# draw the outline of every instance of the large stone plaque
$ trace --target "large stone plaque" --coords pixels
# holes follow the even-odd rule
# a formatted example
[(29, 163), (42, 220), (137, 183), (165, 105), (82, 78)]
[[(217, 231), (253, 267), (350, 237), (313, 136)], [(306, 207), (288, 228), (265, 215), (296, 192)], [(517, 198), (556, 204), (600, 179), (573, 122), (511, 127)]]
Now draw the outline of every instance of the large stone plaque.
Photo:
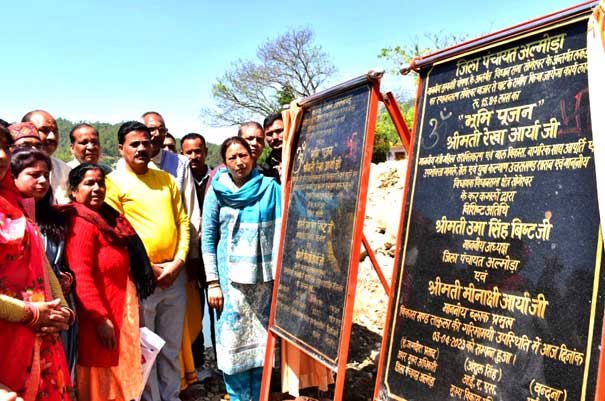
[(517, 401), (550, 400), (594, 400), (600, 349), (603, 312), (602, 240), (600, 236), (587, 82), (586, 17), (578, 17), (504, 41), (488, 44), (478, 50), (436, 64), (422, 72), (422, 86), (401, 248), (401, 267), (397, 276), (380, 388), (380, 399), (432, 401), (437, 400), (506, 400)]
[(336, 370), (344, 319), (343, 315), (351, 266), (354, 247), (354, 234), (359, 223), (357, 219), (366, 141), (371, 89), (371, 84), (367, 83), (318, 102), (305, 109), (301, 127), (295, 139), (294, 153), (282, 257), (275, 307), (273, 331)]

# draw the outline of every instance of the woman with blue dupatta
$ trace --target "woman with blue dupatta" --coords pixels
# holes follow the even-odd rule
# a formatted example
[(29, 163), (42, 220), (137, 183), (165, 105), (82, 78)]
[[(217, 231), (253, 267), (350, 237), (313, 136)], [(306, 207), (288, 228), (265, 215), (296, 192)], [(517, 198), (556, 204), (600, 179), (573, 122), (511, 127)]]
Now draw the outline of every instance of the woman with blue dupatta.
[(240, 137), (231, 137), (221, 144), (221, 155), (226, 167), (217, 172), (206, 195), (203, 212), (202, 251), (208, 286), (208, 304), (220, 313), (215, 326), (218, 368), (223, 372), (226, 388), (231, 401), (259, 400), (275, 269), (281, 224), (281, 188), (274, 179), (260, 175), (255, 166), (248, 143)]

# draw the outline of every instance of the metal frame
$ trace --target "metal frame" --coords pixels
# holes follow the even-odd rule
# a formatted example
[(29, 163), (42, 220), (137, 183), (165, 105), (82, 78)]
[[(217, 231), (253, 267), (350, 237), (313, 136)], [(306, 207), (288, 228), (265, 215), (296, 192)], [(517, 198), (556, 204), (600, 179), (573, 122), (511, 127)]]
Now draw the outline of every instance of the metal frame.
[[(380, 91), (380, 80), (384, 72), (371, 71), (366, 74), (304, 99), (298, 105), (303, 108), (308, 107), (324, 99), (344, 92), (364, 82), (370, 82), (372, 86), (369, 103), (366, 137), (366, 144), (363, 155), (356, 222), (352, 240), (353, 244), (349, 273), (346, 298), (343, 313), (343, 327), (339, 347), (334, 396), (334, 401), (341, 401), (343, 396), (350, 340), (359, 262), (360, 246), (364, 245), (375, 269), (387, 293), (389, 292), (389, 286), (381, 272), (373, 252), (363, 233), (363, 226), (367, 197), (370, 169), (378, 110), (378, 102), (383, 100), (409, 155), (410, 134), (393, 95), (388, 93), (384, 96)], [(302, 352), (307, 353), (295, 344), (290, 342), (271, 330), (275, 315), (275, 309), (286, 225), (283, 224), (278, 257), (278, 265), (273, 292), (273, 303), (270, 315), (268, 335), (261, 389), (260, 399), (268, 401), (270, 393), (270, 382), (276, 342), (278, 337), (296, 347)], [(284, 204), (289, 206), (291, 176), (287, 175), (284, 185)], [(283, 222), (287, 220), (288, 208), (286, 206), (282, 218)], [(288, 172), (292, 167), (292, 159), (289, 160)]]
[[(418, 72), (431, 68), (433, 65), (448, 61), (462, 54), (482, 50), (499, 44), (507, 39), (532, 32), (573, 18), (588, 11), (598, 5), (599, 1), (592, 0), (530, 20), (496, 32), (467, 41), (457, 45), (440, 50), (426, 56), (413, 59), (410, 65), (400, 71), (404, 76), (412, 71)], [(373, 401), (383, 401), (379, 396), (384, 373), (385, 351), (388, 346), (389, 332), (391, 321), (391, 313), (401, 264), (400, 257), (398, 252), (393, 272), (391, 290), (389, 298), (387, 318), (385, 324), (377, 373)], [(417, 138), (417, 132), (419, 105), (424, 80), (420, 77), (417, 89), (413, 132), (411, 136), (407, 177), (402, 208), (400, 227), (405, 223), (405, 214), (411, 167), (415, 154), (411, 151)], [(601, 351), (597, 374), (595, 400), (605, 400), (605, 353)], [(601, 349), (605, 349), (605, 319), (602, 328)], [(398, 248), (401, 242), (402, 231), (398, 237)]]

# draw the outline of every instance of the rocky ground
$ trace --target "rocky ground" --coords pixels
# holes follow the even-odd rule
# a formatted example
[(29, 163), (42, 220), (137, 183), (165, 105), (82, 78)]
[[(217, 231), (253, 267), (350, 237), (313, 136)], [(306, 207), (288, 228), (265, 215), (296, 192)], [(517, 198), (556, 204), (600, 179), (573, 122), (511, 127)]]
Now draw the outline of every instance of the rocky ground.
[[(379, 357), (385, 318), (387, 313), (388, 295), (378, 277), (362, 244), (351, 339), (346, 377), (344, 400), (351, 401), (363, 401), (372, 399), (376, 378), (376, 367)], [(374, 253), (389, 286), (391, 282), (400, 217), (407, 161), (392, 161), (372, 165), (364, 226), (364, 233)], [(213, 354), (209, 348), (206, 353), (207, 367), (213, 374), (204, 381), (192, 385), (180, 395), (183, 401), (221, 401), (225, 393), (224, 384), (216, 367)], [(297, 400), (331, 400), (333, 396), (332, 392), (325, 393), (319, 392), (315, 389), (305, 389)], [(273, 394), (272, 400), (295, 399), (287, 395)]]

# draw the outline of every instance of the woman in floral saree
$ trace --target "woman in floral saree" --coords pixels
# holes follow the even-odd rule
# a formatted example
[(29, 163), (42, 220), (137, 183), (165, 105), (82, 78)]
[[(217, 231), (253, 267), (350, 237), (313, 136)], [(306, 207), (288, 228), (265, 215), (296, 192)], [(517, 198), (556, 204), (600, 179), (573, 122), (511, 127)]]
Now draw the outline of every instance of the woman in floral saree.
[(10, 156), (9, 147), (12, 140), (5, 129), (0, 129), (0, 358), (11, 369), (0, 369), (0, 382), (18, 394), (26, 401), (42, 400), (57, 401), (74, 400), (73, 389), (62, 345), (57, 333), (61, 330), (65, 330), (74, 317), (73, 312), (68, 308), (55, 275), (51, 271), (42, 246), (40, 235), (35, 224), (23, 211), (22, 199), (14, 184), (9, 165)]

